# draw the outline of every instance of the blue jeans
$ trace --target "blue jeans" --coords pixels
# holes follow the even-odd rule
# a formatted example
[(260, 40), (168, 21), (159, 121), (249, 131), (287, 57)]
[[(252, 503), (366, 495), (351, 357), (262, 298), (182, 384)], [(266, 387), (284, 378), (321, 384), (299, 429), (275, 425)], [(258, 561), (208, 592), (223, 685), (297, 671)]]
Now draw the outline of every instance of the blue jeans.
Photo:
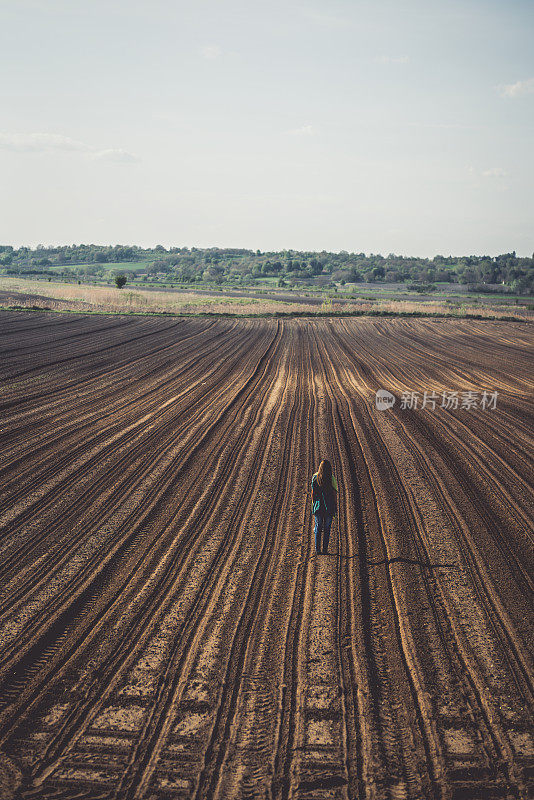
[(315, 516), (315, 527), (314, 531), (315, 535), (315, 549), (317, 554), (327, 554), (330, 535), (330, 531), (333, 518), (332, 516), (325, 516), (317, 514)]

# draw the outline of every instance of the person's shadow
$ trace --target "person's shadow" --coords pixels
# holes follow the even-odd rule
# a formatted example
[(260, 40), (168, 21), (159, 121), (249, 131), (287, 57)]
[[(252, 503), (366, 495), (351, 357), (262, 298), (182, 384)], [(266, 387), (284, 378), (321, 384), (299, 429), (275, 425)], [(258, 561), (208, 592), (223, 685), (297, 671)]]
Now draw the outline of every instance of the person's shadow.
[[(459, 569), (458, 565), (453, 563), (437, 563), (433, 564), (423, 561), (399, 557), (388, 559), (384, 559), (376, 561), (368, 560), (366, 563), (370, 566), (387, 565), (395, 563), (400, 563), (418, 566), (428, 569), (447, 568), (452, 568)], [(359, 558), (358, 553), (352, 556), (348, 556), (338, 552), (331, 552), (326, 554), (321, 554), (345, 560), (350, 560)], [(310, 557), (313, 558), (318, 557), (319, 554), (314, 554)]]

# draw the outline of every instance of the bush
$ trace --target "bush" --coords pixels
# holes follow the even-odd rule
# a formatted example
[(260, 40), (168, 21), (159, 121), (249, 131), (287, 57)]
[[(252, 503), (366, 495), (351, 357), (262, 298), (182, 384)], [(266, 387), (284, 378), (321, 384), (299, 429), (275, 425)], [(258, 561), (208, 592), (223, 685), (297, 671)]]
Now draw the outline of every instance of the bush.
[(406, 287), (411, 291), (415, 291), (419, 293), (434, 292), (437, 288), (435, 284), (429, 283), (411, 283)]
[(127, 282), (127, 277), (123, 274), (119, 274), (115, 276), (115, 283), (117, 287), (117, 288), (121, 289), (125, 286)]

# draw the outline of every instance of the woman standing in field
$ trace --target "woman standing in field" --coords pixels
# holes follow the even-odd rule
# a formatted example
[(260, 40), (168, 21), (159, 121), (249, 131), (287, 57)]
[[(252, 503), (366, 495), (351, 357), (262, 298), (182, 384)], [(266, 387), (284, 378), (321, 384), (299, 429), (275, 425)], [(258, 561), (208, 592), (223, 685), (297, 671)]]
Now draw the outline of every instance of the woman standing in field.
[(321, 461), (318, 470), (312, 477), (312, 506), (315, 519), (315, 550), (317, 554), (327, 554), (330, 535), (330, 531), (333, 518), (337, 512), (337, 482), (332, 473), (331, 463), (326, 459)]

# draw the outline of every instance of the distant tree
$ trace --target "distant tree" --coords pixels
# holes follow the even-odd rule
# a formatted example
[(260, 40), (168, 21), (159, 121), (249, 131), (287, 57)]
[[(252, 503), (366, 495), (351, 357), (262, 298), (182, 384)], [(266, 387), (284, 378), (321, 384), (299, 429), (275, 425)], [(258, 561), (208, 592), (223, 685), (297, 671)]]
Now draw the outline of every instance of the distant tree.
[(352, 283), (361, 281), (362, 280), (362, 276), (360, 272), (360, 271), (353, 267), (352, 267), (349, 273), (348, 280), (348, 281)]
[(116, 245), (113, 250), (114, 260), (121, 261), (126, 261), (131, 260), (135, 258), (135, 251), (133, 247), (126, 246), (122, 246)]
[(512, 290), (520, 294), (532, 294), (534, 291), (534, 282), (531, 277), (531, 279), (529, 279), (526, 275), (519, 278), (514, 279), (512, 283)]
[(474, 284), (477, 280), (477, 275), (475, 270), (471, 267), (467, 267), (463, 272), (461, 276), (460, 280), (462, 284)]
[(126, 275), (123, 274), (119, 274), (115, 276), (115, 283), (117, 287), (117, 288), (122, 289), (126, 284), (127, 283), (127, 279)]

